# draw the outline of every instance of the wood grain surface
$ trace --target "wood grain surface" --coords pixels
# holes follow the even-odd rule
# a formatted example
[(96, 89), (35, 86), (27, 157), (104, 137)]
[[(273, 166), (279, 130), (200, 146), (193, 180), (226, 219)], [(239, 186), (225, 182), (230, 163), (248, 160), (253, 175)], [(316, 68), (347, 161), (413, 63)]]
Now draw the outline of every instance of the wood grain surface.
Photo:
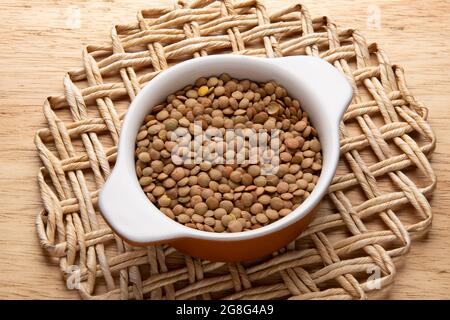
[[(55, 298), (79, 298), (77, 293), (66, 289), (56, 262), (45, 256), (38, 244), (34, 223), (36, 215), (41, 207), (36, 177), (40, 163), (35, 150), (33, 139), (35, 131), (45, 126), (42, 104), (46, 95), (62, 93), (62, 79), (64, 72), (75, 67), (81, 67), (81, 48), (90, 43), (103, 42), (108, 39), (111, 24), (135, 21), (137, 9), (151, 6), (170, 5), (171, 1), (161, 0), (103, 1), (82, 1), (52, 0), (20, 1), (1, 0), (0, 8), (0, 113), (0, 298), (38, 299)], [(450, 2), (433, 0), (425, 2), (417, 0), (371, 1), (321, 1), (303, 0), (313, 16), (330, 15), (338, 25), (359, 28), (370, 42), (379, 42), (393, 62), (405, 67), (407, 80), (412, 93), (430, 109), (429, 120), (437, 136), (438, 144), (431, 163), (439, 178), (438, 186), (431, 201), (434, 211), (433, 227), (425, 238), (415, 240), (411, 251), (399, 266), (397, 277), (388, 297), (393, 299), (420, 298), (450, 299), (450, 107)], [(368, 16), (379, 11), (382, 20), (379, 26), (368, 23)], [(265, 0), (268, 9), (281, 7), (289, 1)]]

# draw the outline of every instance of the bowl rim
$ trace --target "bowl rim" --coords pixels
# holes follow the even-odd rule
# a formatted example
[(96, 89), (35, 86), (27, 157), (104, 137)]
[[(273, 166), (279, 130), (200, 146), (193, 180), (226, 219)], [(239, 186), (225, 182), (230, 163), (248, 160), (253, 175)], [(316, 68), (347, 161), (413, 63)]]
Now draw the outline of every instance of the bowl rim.
[[(243, 240), (258, 237), (281, 230), (290, 225), (302, 219), (313, 211), (326, 193), (336, 170), (339, 158), (339, 141), (338, 125), (334, 128), (335, 132), (337, 142), (332, 146), (338, 152), (329, 151), (330, 155), (325, 164), (330, 167), (327, 172), (326, 177), (322, 168), (317, 184), (309, 196), (304, 201), (288, 215), (277, 220), (267, 225), (257, 229), (233, 233), (224, 233), (208, 232), (190, 228), (168, 217), (154, 204), (147, 198), (140, 184), (133, 168), (133, 177), (127, 177), (135, 180), (135, 185), (140, 193), (144, 194), (149, 208), (149, 214), (153, 214), (152, 209), (172, 223), (176, 234), (166, 239), (169, 243), (171, 239), (192, 238), (216, 241), (226, 241)], [(123, 122), (121, 132), (127, 131), (132, 122), (141, 124), (144, 119), (136, 116), (135, 110), (147, 100), (155, 82), (162, 81), (175, 77), (180, 73), (185, 72), (199, 64), (210, 63), (218, 64), (231, 63), (246, 63), (266, 69), (271, 72), (275, 72), (282, 60), (286, 61), (295, 57), (271, 58), (262, 58), (238, 55), (223, 54), (197, 58), (182, 62), (162, 72), (152, 79), (138, 94), (131, 104)], [(126, 174), (128, 170), (122, 168), (128, 163), (122, 159), (126, 156), (123, 150), (125, 144), (130, 143), (135, 147), (136, 141), (125, 141), (125, 135), (121, 135), (119, 139), (117, 161), (108, 180), (119, 173)], [(317, 63), (328, 63), (319, 58), (302, 56), (298, 56), (294, 58), (308, 59)], [(288, 73), (285, 78), (291, 78), (299, 85), (294, 73)], [(112, 228), (117, 231), (109, 222), (103, 210), (101, 210), (105, 219)], [(119, 230), (120, 235), (126, 239), (131, 237), (121, 234)], [(318, 129), (319, 141), (321, 134)], [(100, 198), (104, 194), (100, 191)], [(140, 242), (133, 239), (133, 243)], [(149, 232), (153, 229), (149, 226)], [(283, 81), (279, 84), (284, 86)]]

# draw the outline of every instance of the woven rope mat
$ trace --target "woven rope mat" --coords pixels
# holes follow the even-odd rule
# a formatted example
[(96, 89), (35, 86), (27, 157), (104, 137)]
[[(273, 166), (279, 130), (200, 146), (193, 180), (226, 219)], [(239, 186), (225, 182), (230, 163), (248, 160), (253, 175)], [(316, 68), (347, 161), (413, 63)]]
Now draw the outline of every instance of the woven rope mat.
[[(153, 8), (139, 12), (137, 22), (113, 27), (109, 44), (88, 46), (83, 52), (83, 68), (69, 72), (64, 79), (64, 95), (48, 97), (43, 109), (49, 127), (38, 131), (34, 141), (43, 164), (38, 177), (44, 208), (37, 218), (37, 227), (40, 243), (47, 253), (56, 259), (63, 274), (70, 279), (79, 277), (81, 284), (78, 290), (82, 298), (151, 299), (274, 299), (295, 298), (354, 299), (367, 298), (379, 286), (382, 290), (392, 283), (396, 274), (395, 260), (408, 253), (412, 236), (425, 232), (431, 226), (432, 212), (426, 197), (435, 189), (436, 179), (428, 160), (435, 147), (435, 136), (426, 120), (427, 110), (408, 92), (401, 67), (391, 64), (383, 51), (375, 44), (368, 44), (360, 33), (353, 29), (340, 29), (327, 17), (312, 18), (304, 6), (295, 3), (280, 11), (268, 13), (260, 1), (250, 0), (241, 2), (223, 1), (199, 1), (177, 4), (175, 8)], [(341, 126), (341, 159), (337, 174), (315, 220), (296, 241), (269, 257), (249, 263), (222, 263), (205, 261), (182, 255), (168, 245), (137, 248), (127, 245), (107, 227), (97, 208), (98, 191), (109, 175), (115, 160), (121, 121), (130, 102), (145, 84), (162, 70), (184, 60), (209, 54), (230, 52), (258, 56), (313, 55), (322, 57), (344, 73), (353, 85), (354, 97)], [(381, 277), (379, 283), (370, 281), (377, 275)]]

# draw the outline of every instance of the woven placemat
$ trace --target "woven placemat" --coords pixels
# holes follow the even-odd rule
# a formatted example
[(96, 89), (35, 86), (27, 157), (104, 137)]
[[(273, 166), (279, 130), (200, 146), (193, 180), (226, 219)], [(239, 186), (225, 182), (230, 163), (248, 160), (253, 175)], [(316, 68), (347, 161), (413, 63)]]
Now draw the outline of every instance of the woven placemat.
[[(427, 198), (435, 188), (436, 178), (428, 160), (435, 147), (435, 137), (427, 121), (427, 110), (408, 92), (401, 67), (390, 64), (385, 53), (375, 44), (368, 44), (360, 33), (353, 29), (340, 29), (327, 17), (312, 18), (304, 5), (294, 3), (280, 11), (269, 13), (260, 1), (196, 1), (189, 3), (180, 2), (173, 8), (152, 8), (138, 12), (138, 22), (113, 27), (111, 41), (105, 45), (89, 45), (83, 52), (83, 68), (69, 72), (64, 79), (64, 95), (49, 97), (45, 102), (43, 110), (49, 126), (38, 131), (34, 141), (43, 164), (38, 177), (44, 208), (37, 217), (37, 229), (40, 243), (49, 255), (57, 258), (61, 271), (79, 291), (82, 298), (159, 299), (274, 299), (289, 298), (360, 299), (391, 284), (396, 274), (395, 260), (406, 254), (411, 246), (411, 236), (425, 232), (431, 226), (432, 212)], [(293, 243), (264, 259), (247, 263), (221, 263), (204, 261), (183, 255), (168, 245), (138, 248), (127, 245), (107, 227), (97, 208), (98, 191), (109, 175), (115, 160), (121, 121), (130, 102), (144, 85), (162, 70), (187, 59), (205, 55), (229, 52), (248, 55), (273, 57), (304, 54), (322, 57), (344, 73), (353, 85), (354, 98), (345, 115), (341, 127), (341, 159), (337, 174), (316, 218), (305, 232)]]

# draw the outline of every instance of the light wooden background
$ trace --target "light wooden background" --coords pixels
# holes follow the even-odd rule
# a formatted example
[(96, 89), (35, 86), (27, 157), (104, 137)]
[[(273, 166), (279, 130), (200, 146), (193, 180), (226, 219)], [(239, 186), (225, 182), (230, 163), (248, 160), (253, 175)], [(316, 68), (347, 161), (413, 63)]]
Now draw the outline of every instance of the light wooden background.
[[(41, 109), (45, 96), (62, 92), (62, 78), (65, 71), (81, 65), (81, 50), (84, 45), (108, 39), (111, 24), (133, 21), (139, 8), (172, 3), (166, 0), (100, 1), (35, 0), (31, 1), (2, 0), (0, 7), (0, 153), (0, 298), (78, 298), (77, 293), (66, 289), (57, 266), (44, 256), (38, 244), (34, 225), (35, 217), (41, 206), (35, 177), (40, 163), (35, 151), (33, 140), (34, 132), (45, 125)], [(361, 30), (369, 41), (381, 43), (393, 62), (405, 67), (408, 84), (414, 95), (430, 108), (430, 121), (438, 137), (437, 149), (433, 157), (432, 164), (439, 177), (439, 183), (432, 200), (434, 211), (434, 225), (428, 236), (415, 242), (411, 251), (400, 267), (395, 283), (390, 292), (389, 298), (450, 298), (450, 95), (450, 1), (395, 0), (387, 1), (323, 1), (303, 0), (313, 16), (326, 15), (333, 17), (337, 24), (355, 27)], [(368, 12), (378, 9), (381, 13), (381, 28), (370, 28), (367, 23)], [(284, 6), (289, 1), (265, 0), (268, 9)], [(79, 11), (80, 22), (76, 19)]]

